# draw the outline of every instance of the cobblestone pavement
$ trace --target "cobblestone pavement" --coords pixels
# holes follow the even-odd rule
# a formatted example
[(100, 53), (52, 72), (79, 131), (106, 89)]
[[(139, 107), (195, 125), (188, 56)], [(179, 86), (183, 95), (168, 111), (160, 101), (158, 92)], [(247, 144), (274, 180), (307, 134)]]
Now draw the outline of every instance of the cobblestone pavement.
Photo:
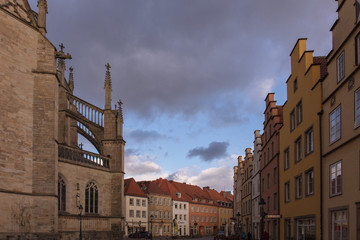
[[(178, 238), (174, 238), (174, 240), (214, 240), (214, 236), (204, 236), (202, 237), (190, 237)], [(154, 240), (172, 240), (172, 238), (171, 237), (167, 238), (166, 237), (158, 238), (160, 237), (155, 237), (151, 239)], [(145, 238), (130, 238), (126, 237), (123, 239), (128, 240), (145, 240)]]

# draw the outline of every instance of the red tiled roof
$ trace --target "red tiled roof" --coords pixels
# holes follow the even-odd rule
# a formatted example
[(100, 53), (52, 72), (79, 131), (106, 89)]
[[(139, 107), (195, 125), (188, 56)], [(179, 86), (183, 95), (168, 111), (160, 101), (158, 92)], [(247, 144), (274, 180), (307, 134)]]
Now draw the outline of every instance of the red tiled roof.
[(316, 64), (320, 64), (320, 79), (322, 79), (328, 74), (327, 69), (327, 61), (325, 56), (318, 56), (313, 58), (313, 63)]
[(149, 194), (155, 194), (166, 195), (170, 195), (164, 191), (156, 184), (152, 181), (140, 181), (142, 182), (138, 182), (139, 187), (146, 193)]
[(138, 196), (141, 197), (147, 197), (147, 196), (140, 188), (136, 182), (133, 178), (129, 178), (124, 180), (124, 195)]
[[(154, 182), (164, 191), (171, 196), (173, 200), (180, 201), (189, 201), (184, 197), (184, 193), (182, 193), (179, 189), (178, 190), (172, 182), (170, 182), (166, 179), (158, 178), (160, 179), (155, 180)], [(180, 197), (178, 197), (177, 193), (180, 193)]]

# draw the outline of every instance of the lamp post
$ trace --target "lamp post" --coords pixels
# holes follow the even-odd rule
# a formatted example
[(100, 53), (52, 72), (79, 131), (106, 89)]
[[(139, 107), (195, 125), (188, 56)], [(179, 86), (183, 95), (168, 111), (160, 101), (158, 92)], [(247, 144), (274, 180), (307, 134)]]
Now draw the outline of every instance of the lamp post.
[(82, 214), (83, 208), (81, 204), (80, 204), (78, 208), (79, 209), (79, 213), (80, 227), (79, 240), (82, 240)]
[(194, 227), (195, 225), (196, 235), (200, 234), (197, 232), (197, 226), (198, 224), (195, 220)]
[(264, 210), (264, 206), (266, 203), (263, 198), (261, 198), (259, 203), (260, 207), (261, 222), (260, 224), (261, 240), (265, 239), (264, 238), (264, 217), (265, 215)]
[(141, 220), (138, 222), (139, 226), (139, 233), (141, 230)]
[(151, 240), (152, 238), (152, 231), (153, 233), (152, 228), (153, 215), (150, 216), (150, 220), (151, 228), (150, 226), (151, 232)]

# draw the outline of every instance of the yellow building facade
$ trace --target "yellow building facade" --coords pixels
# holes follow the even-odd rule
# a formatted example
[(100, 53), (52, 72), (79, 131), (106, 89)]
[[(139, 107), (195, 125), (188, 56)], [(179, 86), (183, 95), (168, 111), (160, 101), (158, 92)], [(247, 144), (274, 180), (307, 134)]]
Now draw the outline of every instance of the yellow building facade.
[(323, 224), (324, 227), (323, 239), (360, 239), (360, 125), (360, 73), (359, 69), (360, 63), (360, 1), (350, 0), (338, 0), (338, 18), (331, 29), (333, 37), (333, 43), (332, 50), (327, 57), (329, 75), (323, 80), (323, 104), (322, 125), (323, 133), (322, 137), (323, 155)]
[(306, 51), (306, 39), (299, 39), (295, 45), (291, 53), (291, 74), (287, 81), (287, 100), (283, 107), (283, 125), (280, 131), (279, 185), (279, 198), (281, 219), (280, 220), (280, 239), (320, 239), (320, 175), (321, 171), (320, 160), (320, 127), (318, 114), (321, 110), (321, 98), (322, 94), (321, 79), (326, 73), (326, 61), (324, 57), (313, 57), (313, 51)]

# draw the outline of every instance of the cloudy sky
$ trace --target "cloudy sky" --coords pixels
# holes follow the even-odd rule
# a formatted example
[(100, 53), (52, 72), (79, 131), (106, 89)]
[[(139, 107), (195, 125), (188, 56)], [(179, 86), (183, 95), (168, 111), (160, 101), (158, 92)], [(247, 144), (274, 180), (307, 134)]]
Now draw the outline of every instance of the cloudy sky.
[[(126, 141), (125, 178), (133, 177), (137, 180), (152, 179), (161, 177), (203, 186), (208, 186), (221, 190), (232, 190), (233, 167), (238, 155), (244, 155), (245, 147), (253, 148), (253, 130), (262, 129), (265, 96), (269, 92), (274, 92), (279, 104), (283, 104), (286, 98), (286, 81), (290, 73), (290, 53), (298, 38), (308, 37), (307, 47), (318, 56), (327, 55), (331, 48), (331, 34), (330, 29), (336, 18), (337, 1), (333, 0), (155, 0), (70, 0), (53, 1), (48, 1), (47, 36), (57, 47), (62, 42), (74, 59), (67, 61), (67, 67), (74, 66), (75, 90), (76, 95), (100, 107), (104, 107), (104, 91), (105, 63), (110, 62), (113, 88), (112, 96), (113, 106), (120, 98), (124, 104), (124, 137)], [(30, 0), (31, 7), (37, 11), (36, 0)]]

